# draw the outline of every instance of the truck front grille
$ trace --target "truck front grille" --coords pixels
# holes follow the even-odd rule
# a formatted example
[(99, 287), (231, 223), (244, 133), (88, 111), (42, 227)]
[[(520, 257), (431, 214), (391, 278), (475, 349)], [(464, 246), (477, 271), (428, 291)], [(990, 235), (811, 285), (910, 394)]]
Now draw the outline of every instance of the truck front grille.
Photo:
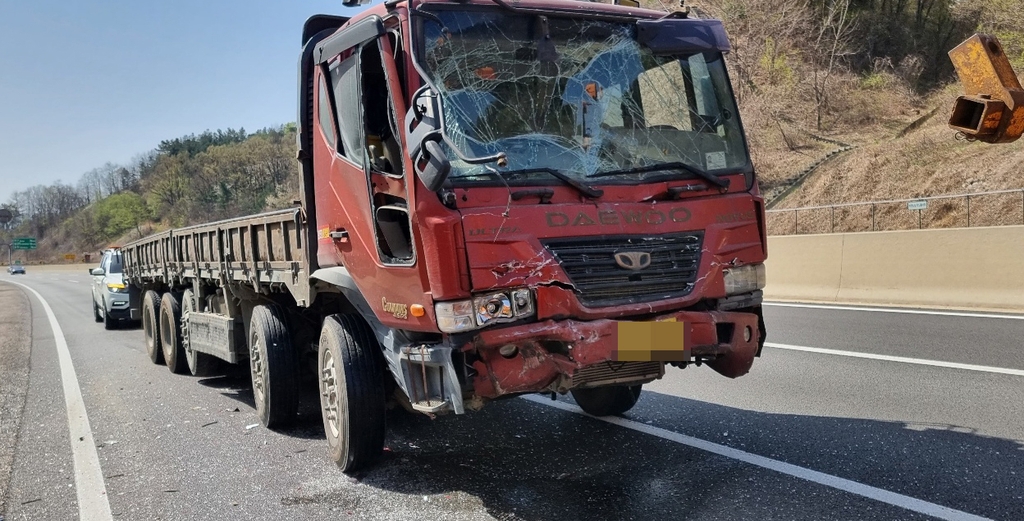
[[(555, 257), (574, 285), (578, 297), (583, 304), (589, 306), (607, 306), (680, 297), (692, 292), (697, 277), (703, 238), (703, 232), (686, 233), (651, 237), (636, 236), (592, 237), (549, 240), (542, 243)], [(635, 262), (632, 269), (621, 266), (630, 262), (620, 263), (615, 255), (631, 253), (643, 260), (649, 255), (649, 265), (641, 268)]]

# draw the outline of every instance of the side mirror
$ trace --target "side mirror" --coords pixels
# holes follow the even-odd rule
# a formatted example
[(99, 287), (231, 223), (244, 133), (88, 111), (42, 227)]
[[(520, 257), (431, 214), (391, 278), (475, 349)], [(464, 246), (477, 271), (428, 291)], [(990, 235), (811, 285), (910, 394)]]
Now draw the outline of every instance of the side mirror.
[(95, 276), (103, 276), (105, 275), (105, 271), (101, 268), (96, 268), (89, 270), (90, 275)]
[(429, 140), (424, 142), (416, 159), (414, 166), (416, 172), (428, 190), (435, 192), (440, 189), (450, 174), (451, 164), (449, 160), (438, 142)]

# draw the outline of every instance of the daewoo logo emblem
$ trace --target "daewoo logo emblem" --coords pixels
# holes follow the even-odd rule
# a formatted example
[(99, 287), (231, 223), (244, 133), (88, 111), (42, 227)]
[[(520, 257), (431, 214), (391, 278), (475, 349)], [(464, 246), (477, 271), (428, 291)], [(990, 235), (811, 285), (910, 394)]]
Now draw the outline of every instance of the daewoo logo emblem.
[(651, 263), (651, 254), (647, 252), (622, 252), (614, 254), (614, 258), (617, 265), (625, 269), (634, 270), (640, 270), (648, 267)]

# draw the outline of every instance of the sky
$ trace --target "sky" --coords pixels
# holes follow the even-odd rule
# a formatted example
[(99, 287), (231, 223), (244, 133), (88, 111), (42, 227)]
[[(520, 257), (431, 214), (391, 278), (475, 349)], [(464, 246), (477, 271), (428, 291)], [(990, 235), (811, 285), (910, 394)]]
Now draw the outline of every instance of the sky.
[(12, 193), (37, 184), (77, 183), (82, 174), (107, 162), (127, 163), (136, 155), (154, 149), (160, 141), (202, 131), (244, 127), (248, 132), (296, 120), (297, 65), (303, 23), (310, 15), (320, 13), (350, 16), (362, 9), (344, 8), (339, 0), (58, 0), (0, 0), (0, 203), (9, 201)]

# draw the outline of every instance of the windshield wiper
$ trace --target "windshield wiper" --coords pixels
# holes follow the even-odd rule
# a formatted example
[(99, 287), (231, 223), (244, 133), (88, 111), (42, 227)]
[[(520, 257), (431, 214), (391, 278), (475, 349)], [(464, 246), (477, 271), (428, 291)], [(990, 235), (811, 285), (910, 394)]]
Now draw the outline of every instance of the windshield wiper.
[(682, 170), (697, 176), (709, 182), (722, 189), (728, 188), (730, 184), (729, 180), (721, 178), (688, 164), (680, 162), (671, 162), (626, 169), (595, 173), (586, 177), (593, 178), (636, 173), (643, 173), (672, 170)]
[(518, 170), (503, 172), (493, 170), (491, 172), (504, 177), (517, 177), (537, 173), (546, 173), (562, 181), (564, 184), (573, 188), (583, 195), (589, 198), (599, 198), (604, 194), (603, 190), (592, 187), (577, 179), (555, 169), (544, 167)]

